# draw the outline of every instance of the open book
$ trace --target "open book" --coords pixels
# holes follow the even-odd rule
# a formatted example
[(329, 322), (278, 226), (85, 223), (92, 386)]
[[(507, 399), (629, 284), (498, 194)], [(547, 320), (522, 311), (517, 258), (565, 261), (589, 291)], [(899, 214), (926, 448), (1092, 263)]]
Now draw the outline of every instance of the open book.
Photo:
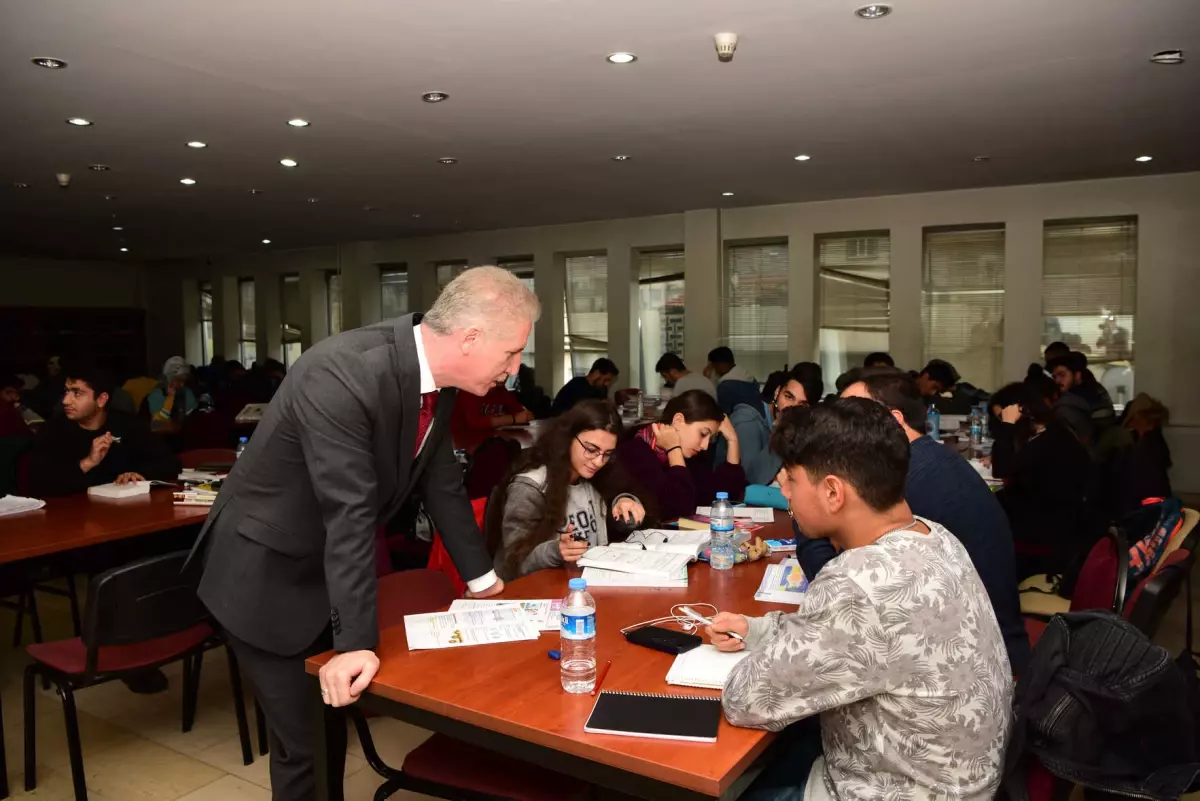
[(686, 554), (663, 553), (645, 550), (628, 548), (615, 548), (611, 546), (598, 546), (590, 549), (580, 558), (578, 564), (583, 567), (591, 567), (639, 575), (663, 578), (676, 578), (694, 557)]
[(669, 577), (661, 577), (619, 572), (613, 570), (591, 567), (585, 567), (582, 573), (582, 577), (587, 583), (589, 588), (616, 587), (642, 587), (684, 589), (688, 588), (688, 580), (686, 567), (680, 569), (679, 573)]
[(644, 529), (630, 533), (625, 542), (615, 542), (608, 545), (613, 548), (686, 555), (693, 559), (697, 558), (711, 540), (710, 531), (703, 530)]
[(736, 665), (749, 653), (745, 650), (734, 652), (723, 652), (708, 644), (704, 644), (676, 656), (666, 678), (667, 683), (672, 685), (714, 689), (723, 689), (725, 681)]

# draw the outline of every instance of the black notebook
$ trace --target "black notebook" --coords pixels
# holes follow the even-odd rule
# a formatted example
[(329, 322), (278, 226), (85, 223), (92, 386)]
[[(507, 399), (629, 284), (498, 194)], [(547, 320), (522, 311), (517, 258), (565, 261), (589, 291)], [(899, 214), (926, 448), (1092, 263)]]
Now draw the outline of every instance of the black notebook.
[(715, 743), (722, 712), (720, 697), (711, 697), (633, 693), (602, 690), (585, 725), (585, 732), (594, 733)]

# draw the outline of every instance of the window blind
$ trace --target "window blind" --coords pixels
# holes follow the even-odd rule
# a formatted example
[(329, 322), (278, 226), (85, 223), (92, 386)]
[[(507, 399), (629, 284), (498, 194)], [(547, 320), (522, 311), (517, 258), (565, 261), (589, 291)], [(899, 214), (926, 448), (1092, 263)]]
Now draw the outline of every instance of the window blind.
[(389, 319), (408, 314), (408, 297), (407, 270), (406, 265), (402, 264), (380, 264), (381, 311), (382, 319)]
[(607, 283), (607, 255), (570, 256), (565, 259), (566, 275), (564, 304), (565, 310), (565, 339), (564, 348), (572, 376), (585, 375), (595, 359), (607, 355), (608, 345)]
[(1089, 361), (1114, 361), (1131, 359), (1133, 351), (1137, 261), (1137, 220), (1129, 218), (1100, 220), (1052, 221), (1044, 225), (1043, 285), (1043, 346), (1057, 340), (1066, 341), (1071, 347), (1089, 353)]
[(951, 362), (963, 380), (983, 389), (994, 391), (1002, 384), (1005, 232), (1000, 225), (977, 225), (951, 228), (931, 228), (924, 231), (922, 314), (924, 337), (924, 360), (938, 358)]
[(730, 246), (727, 250), (724, 308), (726, 313), (724, 342), (732, 349), (736, 362), (761, 382), (772, 371), (787, 369), (788, 247), (786, 243)]
[(819, 279), (819, 340), (820, 360), (828, 392), (834, 391), (837, 377), (852, 367), (861, 366), (866, 355), (876, 351), (887, 351), (889, 346), (890, 306), (890, 235), (887, 231), (829, 234), (821, 235), (816, 238), (816, 256)]
[(659, 358), (668, 351), (683, 356), (685, 346), (684, 327), (685, 253), (681, 250), (641, 252), (638, 257), (639, 293), (640, 372), (642, 387), (647, 393), (656, 394), (662, 390), (662, 380), (654, 368)]

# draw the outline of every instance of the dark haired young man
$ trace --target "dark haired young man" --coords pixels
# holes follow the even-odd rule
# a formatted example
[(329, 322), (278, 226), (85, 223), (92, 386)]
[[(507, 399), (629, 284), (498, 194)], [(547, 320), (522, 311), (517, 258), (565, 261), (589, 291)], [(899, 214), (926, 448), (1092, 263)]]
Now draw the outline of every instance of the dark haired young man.
[(884, 367), (895, 367), (895, 361), (888, 352), (874, 352), (867, 355), (864, 359), (863, 368)]
[(699, 389), (716, 399), (716, 387), (710, 379), (703, 374), (689, 371), (679, 355), (670, 352), (663, 355), (656, 364), (655, 370), (667, 385), (671, 386), (673, 390), (673, 395), (680, 395), (687, 391)]
[(778, 731), (819, 714), (820, 725), (793, 726), (785, 735), (780, 756), (741, 797), (746, 801), (826, 801), (837, 798), (946, 799), (950, 801), (980, 801), (993, 798), (1001, 778), (1005, 743), (1012, 716), (1013, 681), (1001, 634), (984, 587), (961, 543), (940, 524), (914, 516), (904, 498), (910, 447), (888, 411), (875, 401), (848, 397), (828, 404), (785, 412), (772, 435), (772, 446), (782, 459), (781, 486), (800, 525), (812, 535), (830, 539), (842, 552), (812, 581), (797, 612), (752, 618), (727, 612), (718, 614), (708, 632), (714, 645), (723, 651), (750, 650), (726, 680), (722, 703), (731, 724)]
[(953, 366), (943, 360), (933, 359), (919, 373), (913, 376), (921, 395), (927, 402), (931, 401), (951, 389), (957, 384), (959, 377)]
[(145, 421), (127, 413), (110, 410), (108, 404), (114, 388), (112, 379), (106, 371), (86, 365), (65, 368), (65, 392), (61, 402), (64, 414), (53, 416), (44, 424), (35, 441), (29, 457), (30, 492), (36, 497), (62, 495), (85, 491), (88, 487), (108, 483), (123, 483), (140, 480), (175, 480), (180, 470), (179, 460), (152, 432)]
[[(1083, 400), (1089, 410), (1092, 429), (1097, 432), (1113, 425), (1117, 422), (1112, 400), (1104, 386), (1098, 382), (1089, 369), (1086, 355), (1075, 350), (1065, 355), (1053, 359), (1049, 362), (1048, 370), (1061, 391), (1060, 399), (1069, 394)], [(1072, 424), (1071, 418), (1067, 418), (1068, 423), (1077, 436), (1081, 436), (1076, 426)], [(1091, 438), (1081, 438), (1085, 443)]]
[(607, 399), (609, 389), (620, 371), (612, 360), (606, 357), (602, 357), (595, 360), (586, 376), (580, 376), (573, 378), (562, 387), (555, 397), (552, 406), (552, 415), (556, 416), (568, 410), (581, 400), (590, 399)]

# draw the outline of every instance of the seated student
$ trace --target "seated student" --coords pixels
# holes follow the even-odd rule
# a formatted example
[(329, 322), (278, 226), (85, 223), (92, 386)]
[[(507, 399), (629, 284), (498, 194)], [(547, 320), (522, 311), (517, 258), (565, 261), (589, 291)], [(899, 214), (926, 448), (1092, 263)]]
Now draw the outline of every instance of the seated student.
[(708, 362), (703, 373), (716, 383), (716, 396), (721, 408), (726, 414), (730, 414), (739, 403), (753, 404), (759, 393), (759, 385), (755, 378), (744, 369), (736, 364), (732, 350), (724, 345), (711, 350), (708, 355)]
[(42, 419), (35, 411), (23, 405), (22, 396), (24, 381), (21, 377), (14, 375), (2, 375), (0, 379), (0, 418), (3, 422), (0, 426), (0, 436), (23, 435), (31, 433), (28, 426), (38, 422)]
[(521, 405), (514, 394), (502, 384), (497, 384), (483, 397), (462, 390), (458, 391), (451, 419), (451, 430), (455, 443), (476, 438), (481, 434), (503, 426), (524, 424), (533, 420), (533, 414)]
[(646, 512), (636, 496), (614, 491), (616, 466), (610, 464), (623, 426), (616, 408), (608, 401), (584, 400), (549, 423), (534, 445), (521, 453), (510, 476), (488, 503), (485, 525), (489, 542), (501, 543), (495, 555), (495, 573), (507, 582), (533, 571), (576, 562), (588, 548), (609, 543), (606, 521), (610, 500), (612, 518), (640, 524)]
[[(778, 456), (771, 451), (769, 445), (771, 426), (759, 411), (740, 403), (729, 417), (738, 436), (742, 468), (749, 485), (769, 485), (774, 482), (781, 466)], [(812, 363), (799, 363), (789, 372), (777, 374), (783, 377), (776, 384), (771, 401), (769, 418), (773, 423), (784, 410), (796, 406), (807, 406), (819, 403), (823, 386), (819, 374), (811, 371)], [(727, 446), (722, 440), (715, 448), (716, 463), (723, 462)]]
[(1125, 409), (1123, 426), (1131, 435), (1133, 442), (1121, 455), (1116, 464), (1114, 484), (1117, 496), (1115, 509), (1118, 519), (1135, 511), (1149, 498), (1169, 498), (1173, 494), (1169, 474), (1172, 463), (1170, 451), (1161, 429), (1169, 423), (1169, 412), (1163, 404), (1146, 393), (1139, 393)]
[(785, 732), (780, 753), (741, 798), (745, 801), (918, 798), (982, 801), (993, 798), (1002, 777), (1004, 749), (1012, 716), (1013, 676), (987, 592), (961, 543), (939, 523), (916, 516), (903, 499), (910, 450), (902, 432), (882, 405), (858, 397), (786, 412), (773, 433), (773, 444), (784, 463), (780, 483), (802, 528), (831, 541), (841, 552), (811, 583), (797, 611), (749, 618), (728, 612), (717, 614), (708, 633), (720, 651), (749, 650), (726, 680), (721, 703), (731, 724)]
[(32, 441), (33, 433), (22, 413), (20, 393), (25, 381), (18, 376), (0, 376), (0, 497), (9, 494), (18, 494), (18, 466), (21, 456), (29, 447)]
[(993, 432), (992, 472), (995, 478), (1004, 480), (1005, 486), (995, 494), (1008, 517), (1015, 541), (1051, 547), (1054, 553), (1048, 557), (1032, 559), (1017, 556), (1018, 579), (1037, 572), (1061, 573), (1076, 547), (1084, 501), (1092, 476), (1092, 462), (1084, 447), (1069, 430), (1056, 419), (1049, 401), (1031, 385), (1016, 383), (1004, 387), (991, 398), (992, 409), (1000, 421)]
[(578, 376), (570, 380), (560, 389), (553, 402), (551, 411), (553, 415), (561, 414), (573, 407), (577, 402), (587, 399), (596, 399), (603, 400), (607, 397), (608, 391), (620, 371), (612, 360), (604, 356), (595, 360), (586, 376)]
[(874, 352), (867, 355), (864, 359), (863, 368), (883, 367), (894, 368), (895, 364), (894, 360), (889, 353), (883, 352)]
[(1089, 411), (1092, 425), (1097, 434), (1103, 429), (1114, 426), (1117, 421), (1112, 401), (1107, 390), (1095, 378), (1089, 369), (1086, 356), (1079, 352), (1070, 352), (1067, 356), (1059, 357), (1052, 360), (1049, 366), (1051, 375), (1063, 394), (1070, 394), (1082, 400)]
[(950, 364), (941, 360), (933, 359), (917, 374), (913, 374), (919, 390), (926, 403), (930, 403), (945, 392), (953, 388), (957, 382), (958, 376)]
[[(935, 441), (924, 433), (925, 409), (914, 381), (901, 371), (871, 374), (846, 389), (842, 397), (866, 397), (883, 405), (898, 423), (910, 445), (910, 457), (904, 496), (914, 514), (943, 524), (963, 544), (986, 589), (1003, 636), (1012, 668), (1017, 674), (1023, 669), (1030, 655), (1029, 641), (1021, 613), (1016, 577), (1013, 538), (1004, 510), (980, 475), (958, 452)], [(798, 553), (807, 575), (814, 575), (834, 554), (827, 540), (810, 540), (797, 533)]]
[(1071, 351), (1069, 346), (1064, 341), (1055, 341), (1048, 344), (1044, 350), (1044, 363), (1047, 373), (1050, 369), (1050, 363), (1055, 359), (1067, 356)]
[(543, 388), (537, 385), (533, 368), (523, 363), (518, 370), (515, 391), (519, 403), (533, 414), (536, 419), (544, 419), (551, 416), (552, 400), (545, 392)]
[(145, 401), (151, 421), (160, 421), (179, 420), (195, 411), (197, 407), (197, 401), (192, 391), (186, 386), (190, 373), (189, 367), (182, 357), (175, 356), (168, 359), (164, 364), (158, 386), (147, 395)]
[(66, 390), (61, 402), (64, 414), (55, 416), (44, 424), (35, 441), (29, 457), (30, 491), (37, 498), (85, 491), (89, 486), (115, 482), (120, 484), (138, 480), (176, 480), (180, 470), (179, 459), (151, 432), (146, 422), (134, 416), (106, 409), (113, 381), (105, 372), (87, 365), (67, 366), (64, 371)]
[(712, 381), (705, 375), (688, 371), (681, 357), (673, 353), (666, 353), (658, 361), (655, 368), (665, 383), (673, 389), (672, 395), (677, 395), (692, 390), (702, 390), (716, 399), (717, 393), (716, 388)]
[[(740, 459), (738, 436), (729, 419), (711, 397), (697, 389), (671, 398), (658, 421), (647, 426), (618, 446), (618, 458), (631, 477), (645, 503), (655, 511), (658, 518), (664, 520), (693, 515), (698, 505), (709, 505), (718, 491), (728, 492), (732, 501), (741, 499), (746, 482)], [(711, 459), (698, 456), (708, 449), (712, 437), (719, 432), (727, 441), (726, 459), (713, 468)]]

